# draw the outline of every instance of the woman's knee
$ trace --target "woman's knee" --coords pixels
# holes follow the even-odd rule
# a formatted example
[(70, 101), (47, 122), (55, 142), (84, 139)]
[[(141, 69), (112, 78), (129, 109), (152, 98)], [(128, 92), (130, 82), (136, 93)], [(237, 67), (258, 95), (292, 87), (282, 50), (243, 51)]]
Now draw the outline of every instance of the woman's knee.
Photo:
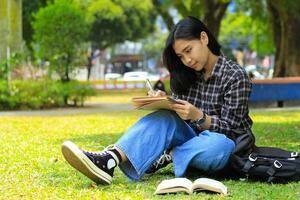
[(204, 142), (206, 146), (205, 150), (198, 153), (197, 153), (191, 161), (191, 166), (192, 166), (205, 171), (216, 171), (221, 169), (227, 164), (230, 157), (235, 147), (235, 143), (224, 135), (222, 134), (210, 132), (207, 132), (202, 134), (206, 135), (202, 141), (203, 142)]
[(208, 150), (215, 153), (223, 152), (223, 154), (231, 154), (233, 151), (235, 147), (235, 143), (230, 139), (223, 134), (218, 133), (209, 131), (205, 131), (201, 133), (208, 135), (206, 143), (210, 144)]
[(162, 116), (160, 115), (167, 116), (172, 116), (177, 114), (173, 111), (164, 109), (160, 109), (160, 110), (155, 111), (150, 114), (155, 115), (157, 115)]
[(223, 134), (222, 140), (220, 137), (220, 140), (216, 142), (216, 145), (215, 145), (217, 149), (215, 150), (224, 151), (224, 154), (230, 154), (234, 151), (235, 147), (235, 143), (230, 139), (224, 135)]
[(178, 115), (177, 116), (176, 112), (168, 110), (162, 109), (160, 110), (156, 110), (158, 111), (153, 112), (146, 116), (144, 117), (150, 117), (156, 119), (163, 120), (164, 122), (166, 121), (175, 122), (180, 119)]

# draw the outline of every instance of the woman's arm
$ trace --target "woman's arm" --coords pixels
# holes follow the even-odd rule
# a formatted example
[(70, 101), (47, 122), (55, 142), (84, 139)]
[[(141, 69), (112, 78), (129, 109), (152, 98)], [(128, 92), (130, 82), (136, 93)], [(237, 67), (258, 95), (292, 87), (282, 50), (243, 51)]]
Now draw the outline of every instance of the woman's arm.
[[(246, 73), (239, 70), (232, 74), (231, 78), (228, 82), (227, 87), (225, 87), (224, 100), (221, 110), (221, 116), (214, 115), (209, 117), (211, 117), (209, 129), (226, 134), (229, 134), (233, 129), (237, 129), (241, 127), (241, 123), (247, 123), (247, 119), (246, 121), (245, 118), (249, 118), (248, 113), (249, 112), (248, 107), (248, 102), (251, 91), (251, 84), (249, 79)], [(251, 122), (251, 124), (242, 124), (242, 126), (247, 126), (251, 127), (252, 121), (249, 119)]]

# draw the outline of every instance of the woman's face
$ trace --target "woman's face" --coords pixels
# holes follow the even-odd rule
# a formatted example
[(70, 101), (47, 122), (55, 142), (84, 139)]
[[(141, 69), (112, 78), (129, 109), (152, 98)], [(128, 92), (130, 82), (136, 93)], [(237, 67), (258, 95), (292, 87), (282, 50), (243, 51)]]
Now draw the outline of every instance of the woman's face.
[(209, 54), (210, 51), (207, 46), (208, 42), (208, 38), (206, 33), (205, 32), (201, 32), (199, 39), (190, 40), (180, 39), (175, 40), (174, 45), (173, 43), (173, 48), (176, 54), (181, 60), (183, 64), (195, 70), (196, 71), (201, 71), (201, 70), (206, 68), (207, 66)]

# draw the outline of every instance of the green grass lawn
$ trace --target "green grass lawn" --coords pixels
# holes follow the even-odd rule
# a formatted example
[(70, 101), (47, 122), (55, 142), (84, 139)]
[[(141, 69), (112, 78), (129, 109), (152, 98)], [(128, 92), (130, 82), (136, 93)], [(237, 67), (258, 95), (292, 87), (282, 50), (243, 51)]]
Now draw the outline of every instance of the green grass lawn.
[(102, 90), (98, 92), (96, 96), (91, 97), (87, 99), (87, 103), (113, 103), (111, 104), (118, 103), (130, 103), (132, 97), (140, 96), (144, 96), (147, 95), (147, 90), (144, 88), (140, 89), (133, 89), (115, 90)]
[[(157, 185), (161, 180), (172, 177), (172, 165), (152, 176), (146, 177), (140, 182), (133, 182), (128, 179), (117, 169), (115, 173), (115, 178), (111, 186), (98, 186), (69, 166), (62, 156), (60, 146), (63, 141), (71, 140), (80, 146), (90, 150), (98, 150), (114, 142), (133, 124), (142, 116), (148, 113), (143, 111), (130, 111), (126, 112), (116, 112), (81, 115), (73, 115), (42, 117), (0, 117), (0, 199), (273, 199), (300, 199), (300, 182), (283, 185), (272, 185), (264, 183), (250, 182), (244, 182), (229, 180), (224, 181), (232, 196), (225, 197), (220, 195), (200, 193), (189, 196), (184, 194), (157, 196), (152, 195)], [(251, 115), (255, 123), (253, 129), (256, 134), (258, 145), (267, 145), (287, 148), (293, 150), (300, 151), (300, 110), (285, 112), (252, 112)]]

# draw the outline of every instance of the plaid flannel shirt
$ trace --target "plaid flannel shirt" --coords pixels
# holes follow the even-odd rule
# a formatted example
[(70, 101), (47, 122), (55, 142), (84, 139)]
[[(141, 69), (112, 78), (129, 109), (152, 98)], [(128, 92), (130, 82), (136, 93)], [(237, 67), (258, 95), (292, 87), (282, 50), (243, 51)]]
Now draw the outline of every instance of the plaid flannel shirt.
[[(244, 131), (251, 129), (252, 121), (248, 114), (249, 112), (248, 105), (248, 101), (251, 91), (251, 84), (246, 72), (241, 66), (221, 55), (218, 59), (208, 80), (205, 81), (203, 72), (199, 72), (197, 80), (188, 90), (187, 95), (180, 95), (173, 93), (172, 96), (179, 99), (185, 100), (197, 107), (211, 117), (211, 124), (209, 130), (229, 135), (232, 129)], [(198, 132), (203, 131), (201, 127), (197, 126), (193, 122), (189, 122), (190, 126)]]

